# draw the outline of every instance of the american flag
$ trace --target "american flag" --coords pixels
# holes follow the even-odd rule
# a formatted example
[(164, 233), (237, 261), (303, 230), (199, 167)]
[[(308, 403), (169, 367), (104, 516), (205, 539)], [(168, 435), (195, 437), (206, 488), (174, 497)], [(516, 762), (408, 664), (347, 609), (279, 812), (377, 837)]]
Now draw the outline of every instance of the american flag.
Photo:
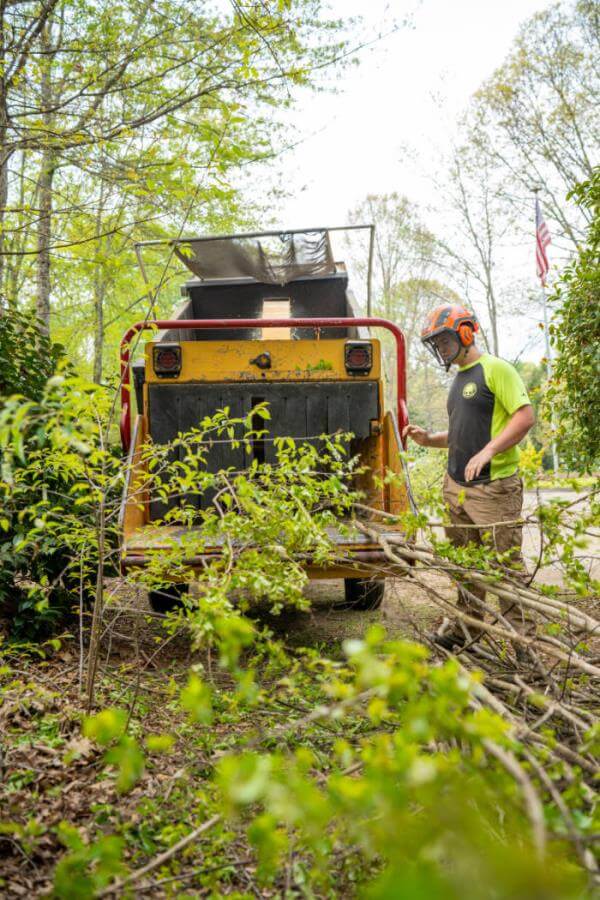
[(537, 274), (541, 281), (543, 287), (546, 283), (546, 277), (549, 270), (549, 263), (546, 251), (547, 246), (551, 243), (550, 233), (543, 217), (539, 201), (536, 197), (536, 205), (535, 209), (536, 219), (536, 266)]

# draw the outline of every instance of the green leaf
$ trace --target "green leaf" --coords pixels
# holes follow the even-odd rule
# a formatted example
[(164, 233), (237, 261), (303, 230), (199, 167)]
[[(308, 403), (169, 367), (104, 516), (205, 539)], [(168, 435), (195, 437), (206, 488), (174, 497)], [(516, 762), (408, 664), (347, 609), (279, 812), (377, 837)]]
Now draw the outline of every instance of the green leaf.
[(125, 729), (128, 716), (127, 710), (115, 708), (110, 708), (101, 711), (100, 713), (85, 719), (82, 728), (84, 736), (93, 739), (102, 746), (106, 746), (122, 735)]
[(166, 734), (159, 734), (155, 735), (147, 735), (145, 742), (146, 746), (149, 751), (155, 753), (167, 753), (171, 751), (175, 743), (175, 739), (172, 735)]
[(212, 697), (210, 689), (196, 673), (191, 672), (186, 687), (181, 690), (180, 695), (180, 702), (183, 708), (188, 711), (192, 721), (200, 722), (204, 724), (210, 724), (213, 718)]
[(126, 735), (113, 747), (108, 751), (105, 757), (105, 763), (117, 766), (118, 772), (116, 783), (117, 790), (121, 793), (128, 793), (141, 778), (145, 769), (145, 760), (143, 752), (134, 738)]

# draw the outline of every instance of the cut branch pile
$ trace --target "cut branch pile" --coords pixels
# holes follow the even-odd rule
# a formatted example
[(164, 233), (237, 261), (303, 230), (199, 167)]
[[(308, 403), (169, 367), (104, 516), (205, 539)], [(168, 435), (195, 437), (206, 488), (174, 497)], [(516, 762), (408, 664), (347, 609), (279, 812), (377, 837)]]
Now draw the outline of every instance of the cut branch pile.
[[(523, 756), (530, 766), (532, 774), (551, 792), (562, 815), (566, 830), (572, 836), (577, 834), (572, 817), (561, 798), (557, 785), (547, 774), (547, 766), (559, 765), (565, 787), (578, 781), (583, 787), (587, 804), (592, 808), (596, 802), (598, 769), (597, 760), (586, 736), (597, 722), (600, 709), (600, 621), (587, 611), (595, 605), (593, 600), (549, 595), (508, 575), (464, 567), (438, 555), (430, 545), (405, 541), (401, 536), (387, 534), (374, 522), (356, 522), (356, 527), (381, 548), (382, 561), (369, 564), (373, 578), (389, 577), (410, 579), (444, 615), (458, 620), (467, 628), (476, 629), (476, 635), (451, 653), (438, 646), (419, 622), (412, 618), (417, 636), (438, 655), (454, 656), (466, 672), (484, 672), (484, 682), (475, 684), (473, 706), (491, 709), (507, 722), (510, 734), (524, 746)], [(457, 584), (473, 584), (485, 586), (487, 594), (485, 603), (467, 591), (469, 597), (487, 617), (483, 621), (458, 608), (443, 584), (431, 575), (446, 576), (448, 589)], [(522, 607), (534, 627), (521, 634), (489, 601), (502, 598)], [(597, 880), (598, 866), (591, 849), (578, 840), (574, 842), (582, 864)], [(514, 652), (517, 647), (526, 648), (526, 662)], [(542, 731), (551, 728), (553, 739), (550, 745)], [(547, 762), (543, 767), (534, 751), (540, 751)], [(339, 557), (339, 561), (349, 563), (349, 558)]]

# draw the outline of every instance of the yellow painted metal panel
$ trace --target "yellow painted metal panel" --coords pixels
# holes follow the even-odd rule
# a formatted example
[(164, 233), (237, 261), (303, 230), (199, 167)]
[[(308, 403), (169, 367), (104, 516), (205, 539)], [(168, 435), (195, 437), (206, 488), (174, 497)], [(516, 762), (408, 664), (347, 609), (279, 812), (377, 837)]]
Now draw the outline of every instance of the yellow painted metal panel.
[[(146, 383), (220, 382), (302, 381), (377, 380), (381, 377), (379, 340), (373, 340), (373, 367), (367, 376), (347, 375), (344, 362), (345, 339), (318, 340), (187, 341), (181, 342), (182, 354), (182, 371), (178, 378), (160, 378), (153, 372), (152, 349), (154, 342), (148, 342), (145, 347), (146, 363)], [(270, 353), (272, 367), (262, 370), (253, 360), (265, 353)]]
[(388, 411), (384, 417), (385, 467), (398, 476), (393, 483), (386, 485), (386, 511), (395, 515), (399, 515), (407, 511), (409, 504), (400, 455), (401, 448), (398, 441), (397, 430), (392, 413)]
[[(364, 496), (362, 502), (366, 505), (379, 510), (384, 510), (384, 490), (382, 485), (384, 474), (384, 457), (383, 434), (379, 433), (373, 435), (358, 442), (357, 451), (360, 456), (360, 466), (365, 469), (356, 475), (355, 483), (357, 490), (361, 491)], [(375, 478), (380, 479), (380, 485), (376, 484)], [(376, 422), (378, 429), (382, 431), (380, 424)]]
[(138, 416), (135, 425), (134, 432), (135, 442), (126, 478), (124, 505), (124, 510), (122, 521), (123, 540), (125, 544), (129, 538), (145, 526), (147, 522), (148, 504), (148, 491), (144, 488), (145, 472), (142, 465), (141, 454), (142, 449), (147, 433), (147, 421), (145, 416)]

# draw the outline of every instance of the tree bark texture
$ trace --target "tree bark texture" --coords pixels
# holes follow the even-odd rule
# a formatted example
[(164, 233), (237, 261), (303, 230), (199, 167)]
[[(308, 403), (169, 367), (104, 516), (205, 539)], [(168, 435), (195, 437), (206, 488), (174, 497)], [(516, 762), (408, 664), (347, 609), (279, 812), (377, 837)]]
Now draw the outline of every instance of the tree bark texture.
[[(50, 332), (50, 303), (51, 283), (50, 270), (51, 264), (50, 251), (52, 231), (53, 181), (57, 162), (56, 153), (49, 143), (45, 143), (42, 151), (39, 176), (38, 180), (39, 218), (37, 228), (37, 284), (36, 313), (46, 333)], [(41, 39), (42, 46), (47, 54), (46, 62), (41, 71), (41, 103), (44, 128), (49, 138), (52, 126), (52, 114), (48, 111), (52, 108), (51, 57), (52, 49), (48, 27), (44, 27)]]
[(50, 320), (51, 266), (50, 249), (52, 229), (52, 190), (56, 162), (53, 150), (47, 149), (43, 151), (38, 182), (39, 192), (39, 205), (40, 215), (37, 228), (37, 284), (36, 313), (41, 322), (46, 333), (50, 332)]

